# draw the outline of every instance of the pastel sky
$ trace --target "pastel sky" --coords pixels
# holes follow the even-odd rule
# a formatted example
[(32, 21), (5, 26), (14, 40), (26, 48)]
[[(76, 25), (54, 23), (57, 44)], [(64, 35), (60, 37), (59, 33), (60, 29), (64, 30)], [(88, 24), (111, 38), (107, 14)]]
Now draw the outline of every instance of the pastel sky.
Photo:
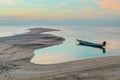
[(78, 22), (86, 22), (90, 23), (89, 21), (93, 20), (93, 22), (97, 20), (99, 21), (95, 23), (97, 23), (102, 20), (103, 22), (105, 19), (106, 23), (108, 23), (107, 20), (111, 20), (109, 21), (114, 23), (112, 24), (119, 24), (118, 20), (120, 20), (120, 0), (0, 0), (0, 24), (11, 23), (15, 22), (13, 21), (20, 22), (37, 22), (46, 23), (46, 21), (51, 23), (51, 21), (58, 21), (57, 23), (61, 22), (60, 21), (63, 23), (62, 21), (69, 21), (65, 23), (67, 23), (70, 21), (74, 24), (75, 24), (74, 22), (80, 23)]

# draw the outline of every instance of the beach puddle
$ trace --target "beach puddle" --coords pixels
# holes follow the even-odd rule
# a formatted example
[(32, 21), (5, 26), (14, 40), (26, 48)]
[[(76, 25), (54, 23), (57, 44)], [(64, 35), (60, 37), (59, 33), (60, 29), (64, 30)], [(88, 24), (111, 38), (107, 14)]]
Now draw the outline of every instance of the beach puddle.
[[(48, 47), (42, 49), (38, 49), (34, 51), (35, 55), (31, 61), (32, 63), (39, 64), (52, 64), (65, 62), (70, 61), (76, 60), (80, 60), (92, 58), (104, 57), (107, 56), (120, 55), (119, 53), (120, 47), (120, 40), (119, 36), (120, 32), (119, 33), (120, 28), (116, 27), (116, 28), (111, 27), (110, 26), (109, 31), (107, 27), (101, 27), (95, 28), (97, 27), (90, 28), (76, 27), (78, 28), (73, 27), (69, 28), (61, 27), (63, 28), (59, 27), (61, 28), (55, 28), (60, 30), (62, 31), (47, 32), (47, 34), (51, 34), (56, 35), (62, 37), (66, 39), (66, 41), (62, 44), (57, 45)], [(90, 47), (87, 46), (77, 45), (79, 43), (75, 40), (78, 39), (79, 39), (88, 41), (96, 43), (101, 43), (101, 45), (103, 41), (107, 41), (106, 51), (105, 53), (103, 52), (104, 50), (102, 49)], [(116, 29), (115, 30), (115, 31), (112, 30)], [(45, 32), (44, 34), (46, 34)]]
[[(76, 60), (82, 59), (93, 58), (105, 56), (109, 55), (105, 53), (102, 53), (102, 49), (96, 49), (88, 47), (82, 46), (76, 44), (72, 45), (74, 44), (69, 44), (69, 43), (67, 44), (62, 44), (55, 46), (49, 47), (39, 50), (35, 50), (35, 52), (34, 52), (36, 56), (35, 55), (34, 59), (31, 61), (37, 64), (51, 64), (64, 62)], [(84, 50), (86, 49), (87, 51)]]

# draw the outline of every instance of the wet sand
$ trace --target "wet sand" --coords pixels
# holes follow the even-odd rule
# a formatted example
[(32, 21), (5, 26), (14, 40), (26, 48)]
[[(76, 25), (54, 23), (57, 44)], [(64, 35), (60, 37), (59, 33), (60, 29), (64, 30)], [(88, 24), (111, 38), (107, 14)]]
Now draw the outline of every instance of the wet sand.
[(34, 64), (30, 62), (34, 54), (33, 51), (36, 49), (42, 48), (55, 45), (61, 44), (65, 39), (57, 36), (48, 34), (45, 34), (42, 32), (55, 31), (54, 29), (42, 28), (32, 28), (34, 29), (30, 29), (30, 32), (23, 34), (8, 37), (4, 37), (0, 38), (0, 80), (120, 80), (120, 56), (115, 56), (99, 58), (82, 60), (73, 61), (62, 63), (57, 64), (41, 65)]

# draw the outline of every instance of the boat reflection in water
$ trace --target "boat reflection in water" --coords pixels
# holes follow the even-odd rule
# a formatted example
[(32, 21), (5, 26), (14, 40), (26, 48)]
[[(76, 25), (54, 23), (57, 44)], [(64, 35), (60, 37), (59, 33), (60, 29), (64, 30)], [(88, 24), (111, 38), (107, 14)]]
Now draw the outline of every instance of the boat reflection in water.
[(91, 47), (98, 48), (103, 50), (103, 53), (106, 53), (106, 41), (103, 42), (103, 44), (98, 44), (85, 41), (77, 39), (76, 40), (80, 43), (77, 45), (87, 46)]

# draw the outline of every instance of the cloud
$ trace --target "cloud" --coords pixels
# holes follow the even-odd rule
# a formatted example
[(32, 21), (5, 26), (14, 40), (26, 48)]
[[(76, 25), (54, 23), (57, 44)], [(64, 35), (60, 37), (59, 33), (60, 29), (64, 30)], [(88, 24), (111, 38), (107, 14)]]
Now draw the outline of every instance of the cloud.
[(19, 2), (21, 2), (21, 0), (0, 0), (0, 4), (4, 4), (11, 5), (15, 5)]
[(79, 2), (88, 2), (90, 0), (76, 0)]
[[(109, 9), (118, 10), (116, 11), (120, 10), (120, 2), (117, 0), (91, 0), (92, 3), (95, 3), (100, 7), (104, 9)], [(88, 0), (78, 0), (76, 1), (83, 2), (91, 2)]]
[(46, 19), (51, 18), (51, 14), (50, 13), (49, 14), (50, 10), (46, 8), (29, 8), (19, 9), (21, 8), (14, 9), (0, 8), (2, 11), (0, 11), (1, 15), (0, 13), (0, 20), (2, 21), (3, 20), (4, 21), (12, 18), (15, 19), (13, 18), (20, 19)]
[[(0, 10), (0, 18), (3, 17), (1, 20), (1, 21), (3, 20), (4, 21), (12, 18), (9, 17), (11, 17), (17, 19), (27, 19), (40, 20), (38, 19), (45, 20), (57, 20), (60, 19), (58, 20), (68, 19), (66, 20), (73, 19), (86, 19), (101, 18), (108, 17), (119, 16), (119, 15), (118, 11), (106, 10), (106, 6), (105, 9), (97, 9), (99, 10), (92, 8), (94, 7), (85, 7), (81, 9), (77, 10), (74, 8), (75, 9), (71, 8), (67, 8), (71, 5), (68, 3), (64, 3), (66, 2), (52, 5), (52, 7), (33, 7), (17, 8), (18, 7), (14, 8), (10, 8), (10, 9), (6, 7), (4, 8), (1, 7)], [(104, 3), (105, 4), (106, 4), (108, 3), (105, 3), (107, 1), (110, 3), (107, 4), (109, 4), (111, 3), (109, 2), (114, 1), (112, 0), (108, 1), (109, 0), (97, 0), (99, 1), (91, 0), (95, 2), (93, 3), (99, 4), (97, 5), (103, 8), (102, 5), (103, 7), (103, 1)], [(17, 2), (19, 1), (17, 0), (14, 0), (16, 5)], [(19, 0), (20, 1), (24, 2), (23, 1), (23, 0)], [(7, 0), (10, 1), (14, 1), (12, 0)], [(2, 0), (0, 0), (0, 1), (4, 1)], [(112, 2), (111, 5), (112, 4), (113, 4)], [(96, 8), (96, 5), (95, 6)], [(7, 18), (4, 18), (5, 17)]]
[(114, 15), (118, 15), (116, 14), (118, 13), (114, 14), (114, 12), (112, 11), (105, 11), (107, 10), (101, 11), (102, 10), (98, 11), (94, 10), (95, 9), (87, 8), (81, 11), (78, 11), (69, 9), (65, 9), (58, 12), (54, 13), (55, 12), (46, 8), (26, 8), (24, 9), (14, 9), (10, 10), (8, 9), (2, 10), (2, 14), (0, 14), (0, 18), (2, 18), (1, 21), (3, 21), (8, 20), (13, 18), (14, 19), (26, 19), (41, 20), (59, 20), (57, 19), (61, 20), (66, 19), (66, 20), (71, 19), (89, 19), (98, 18), (111, 17), (111, 14), (113, 17), (113, 13)]
[(55, 5), (54, 8), (57, 9), (60, 7)]
[(97, 4), (102, 8), (107, 9), (120, 10), (120, 3), (116, 0), (100, 0), (102, 1), (98, 1)]
[(54, 9), (59, 9), (57, 8), (68, 6), (68, 3), (62, 3), (60, 4), (54, 5)]
[(4, 4), (15, 5), (17, 4), (12, 0), (0, 0), (0, 3)]

